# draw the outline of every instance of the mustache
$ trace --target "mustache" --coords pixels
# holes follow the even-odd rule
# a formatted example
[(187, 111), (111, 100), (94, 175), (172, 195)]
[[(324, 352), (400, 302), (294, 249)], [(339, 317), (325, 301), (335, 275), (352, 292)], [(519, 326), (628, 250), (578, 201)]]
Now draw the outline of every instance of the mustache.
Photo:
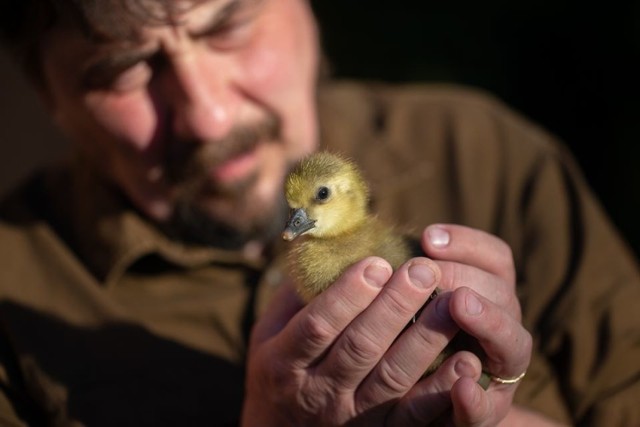
[(206, 176), (207, 171), (237, 156), (252, 150), (262, 141), (273, 141), (281, 138), (281, 122), (274, 114), (270, 114), (260, 121), (252, 124), (239, 125), (235, 127), (224, 137), (216, 140), (169, 140), (165, 163), (165, 171), (167, 180), (173, 184), (185, 183)]

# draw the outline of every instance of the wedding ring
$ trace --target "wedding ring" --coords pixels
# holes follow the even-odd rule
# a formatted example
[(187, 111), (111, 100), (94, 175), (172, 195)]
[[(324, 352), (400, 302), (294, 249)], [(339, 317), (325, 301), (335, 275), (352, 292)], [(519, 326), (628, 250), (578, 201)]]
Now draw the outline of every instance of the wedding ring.
[(515, 377), (505, 378), (503, 378), (493, 375), (490, 374), (490, 380), (502, 384), (513, 384), (517, 383), (522, 380), (525, 376), (526, 375), (526, 371)]

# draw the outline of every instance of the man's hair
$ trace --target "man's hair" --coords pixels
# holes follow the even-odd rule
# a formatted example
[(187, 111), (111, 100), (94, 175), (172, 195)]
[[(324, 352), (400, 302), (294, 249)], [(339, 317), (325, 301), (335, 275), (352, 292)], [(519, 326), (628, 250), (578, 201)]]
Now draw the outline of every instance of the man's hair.
[(41, 83), (40, 45), (43, 38), (50, 29), (60, 26), (76, 28), (89, 38), (96, 41), (135, 40), (138, 35), (137, 29), (142, 26), (164, 24), (173, 21), (178, 14), (203, 0), (180, 1), (172, 0), (5, 0), (0, 3), (0, 42), (26, 72), (29, 77), (37, 84)]

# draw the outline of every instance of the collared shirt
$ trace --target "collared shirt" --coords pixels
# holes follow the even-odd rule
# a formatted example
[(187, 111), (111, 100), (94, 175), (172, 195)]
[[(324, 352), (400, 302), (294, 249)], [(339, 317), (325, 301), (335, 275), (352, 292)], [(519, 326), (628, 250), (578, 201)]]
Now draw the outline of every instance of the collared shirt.
[[(43, 172), (5, 200), (0, 211), (0, 424), (111, 425), (230, 425), (237, 423), (242, 401), (247, 338), (257, 312), (286, 273), (283, 245), (277, 244), (260, 254), (190, 245), (170, 239), (131, 206), (115, 189), (84, 168), (70, 164)], [(517, 402), (563, 422), (620, 425), (640, 424), (639, 394), (640, 326), (634, 305), (640, 298), (640, 282), (636, 263), (584, 183), (571, 158), (553, 137), (484, 94), (454, 87), (422, 85), (395, 87), (344, 82), (324, 85), (319, 92), (321, 134), (324, 147), (356, 159), (371, 184), (374, 208), (381, 218), (408, 233), (418, 233), (431, 222), (454, 222), (481, 229), (501, 237), (511, 246), (518, 276), (517, 290), (522, 304), (524, 326), (533, 333), (535, 346), (531, 366), (516, 395)]]

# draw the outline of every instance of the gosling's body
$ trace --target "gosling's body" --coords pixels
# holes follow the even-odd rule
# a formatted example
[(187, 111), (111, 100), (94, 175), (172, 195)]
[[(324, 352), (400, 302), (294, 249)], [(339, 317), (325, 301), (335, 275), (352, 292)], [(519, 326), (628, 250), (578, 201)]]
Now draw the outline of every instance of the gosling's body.
[(341, 234), (328, 238), (320, 238), (309, 236), (300, 241), (291, 253), (294, 258), (294, 266), (300, 283), (299, 292), (304, 299), (308, 301), (323, 291), (337, 279), (347, 267), (368, 256), (378, 256), (387, 260), (394, 270), (410, 257), (409, 249), (405, 241), (379, 220), (373, 216), (368, 215), (362, 219), (360, 224)]

